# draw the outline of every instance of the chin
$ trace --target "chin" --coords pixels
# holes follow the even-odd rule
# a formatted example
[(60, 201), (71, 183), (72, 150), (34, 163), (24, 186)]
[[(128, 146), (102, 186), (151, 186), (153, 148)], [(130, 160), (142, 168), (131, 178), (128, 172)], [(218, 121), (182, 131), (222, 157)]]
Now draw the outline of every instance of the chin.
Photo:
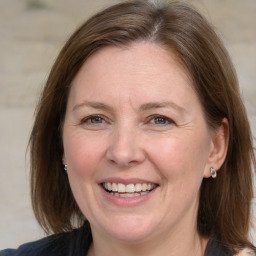
[(148, 239), (153, 235), (157, 225), (149, 218), (145, 218), (145, 214), (144, 216), (125, 216), (120, 218), (120, 217), (112, 221), (109, 220), (107, 226), (105, 222), (103, 228), (104, 229), (106, 234), (116, 240), (119, 240), (124, 242), (133, 244), (136, 243), (147, 240)]

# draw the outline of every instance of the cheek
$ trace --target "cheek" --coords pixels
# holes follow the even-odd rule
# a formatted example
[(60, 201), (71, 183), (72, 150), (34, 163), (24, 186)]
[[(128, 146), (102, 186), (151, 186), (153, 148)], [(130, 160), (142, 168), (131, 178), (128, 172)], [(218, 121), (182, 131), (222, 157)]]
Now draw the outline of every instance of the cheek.
[(91, 170), (95, 169), (95, 167), (104, 153), (103, 152), (103, 141), (99, 138), (97, 139), (92, 136), (85, 136), (82, 131), (81, 133), (77, 132), (67, 132), (66, 137), (64, 134), (64, 153), (69, 169), (75, 174), (80, 176), (87, 175)]
[(207, 160), (208, 145), (206, 142), (207, 140), (202, 138), (195, 134), (194, 136), (186, 136), (186, 133), (157, 140), (153, 148), (152, 146), (149, 155), (152, 160), (158, 168), (160, 173), (165, 177), (172, 179), (184, 178), (185, 176), (187, 181), (195, 176), (198, 180), (198, 176), (202, 177), (204, 168)]

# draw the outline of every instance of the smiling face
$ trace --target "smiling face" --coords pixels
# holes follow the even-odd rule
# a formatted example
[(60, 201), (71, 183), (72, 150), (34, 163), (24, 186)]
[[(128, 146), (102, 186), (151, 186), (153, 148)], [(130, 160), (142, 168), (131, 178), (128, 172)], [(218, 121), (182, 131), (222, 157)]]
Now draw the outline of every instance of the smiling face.
[(209, 177), (209, 158), (213, 149), (212, 137), (204, 118), (203, 111), (190, 79), (185, 71), (174, 56), (156, 44), (143, 42), (134, 44), (127, 48), (107, 47), (97, 52), (86, 61), (73, 81), (68, 101), (63, 130), (64, 153), (63, 160), (68, 166), (68, 176), (73, 194), (81, 210), (90, 223), (92, 228), (93, 234), (129, 242), (160, 239), (191, 231), (196, 231), (196, 223), (200, 185), (204, 176)]

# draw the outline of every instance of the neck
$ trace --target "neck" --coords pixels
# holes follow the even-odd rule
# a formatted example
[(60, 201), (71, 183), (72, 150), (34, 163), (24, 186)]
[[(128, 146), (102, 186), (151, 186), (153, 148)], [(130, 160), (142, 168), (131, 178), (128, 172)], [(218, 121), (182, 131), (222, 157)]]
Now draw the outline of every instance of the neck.
[(122, 241), (116, 241), (113, 239), (104, 239), (98, 236), (94, 237), (93, 243), (88, 253), (88, 256), (110, 256), (114, 255), (131, 256), (135, 255), (146, 256), (182, 256), (186, 255), (197, 256), (203, 256), (207, 245), (208, 239), (200, 236), (199, 235), (196, 230), (188, 234), (188, 230), (185, 232), (179, 232), (174, 235), (170, 236), (161, 237), (161, 239), (157, 239), (145, 241), (131, 243), (130, 241), (129, 243)]

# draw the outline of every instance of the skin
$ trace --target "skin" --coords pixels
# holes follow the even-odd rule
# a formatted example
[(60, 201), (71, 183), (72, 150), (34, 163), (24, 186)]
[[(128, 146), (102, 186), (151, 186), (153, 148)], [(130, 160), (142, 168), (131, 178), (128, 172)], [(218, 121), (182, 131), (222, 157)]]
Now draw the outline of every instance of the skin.
[[(215, 131), (209, 129), (204, 118), (203, 110), (188, 74), (173, 54), (153, 43), (139, 42), (125, 48), (113, 47), (104, 48), (93, 55), (86, 61), (73, 81), (68, 101), (63, 130), (64, 153), (63, 162), (68, 165), (68, 175), (72, 191), (81, 210), (90, 223), (94, 240), (88, 255), (185, 255), (203, 255), (206, 247), (208, 238), (199, 237), (196, 226), (199, 192), (202, 179), (211, 177), (210, 166), (219, 169), (225, 158), (228, 140), (228, 122), (224, 119), (219, 129)], [(140, 179), (149, 181), (158, 185), (145, 200), (136, 204), (124, 202), (120, 205), (106, 198), (100, 183), (108, 179)]]

